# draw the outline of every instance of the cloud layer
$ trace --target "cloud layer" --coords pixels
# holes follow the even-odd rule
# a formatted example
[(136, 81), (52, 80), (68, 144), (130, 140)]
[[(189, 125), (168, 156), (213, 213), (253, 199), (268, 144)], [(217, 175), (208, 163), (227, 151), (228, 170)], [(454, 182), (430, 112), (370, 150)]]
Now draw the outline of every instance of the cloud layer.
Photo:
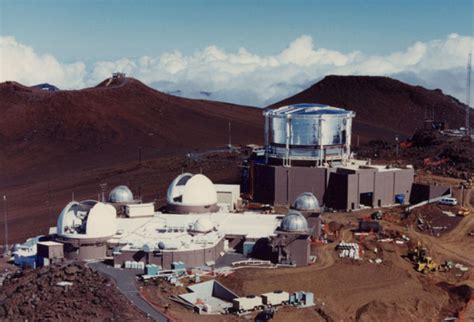
[(29, 85), (37, 83), (48, 82), (65, 89), (95, 85), (116, 71), (124, 72), (160, 90), (189, 97), (214, 99), (249, 105), (264, 106), (301, 91), (328, 74), (349, 75), (381, 75), (390, 76), (412, 84), (420, 85), (430, 88), (439, 88), (464, 102), (466, 94), (465, 86), (467, 55), (473, 48), (474, 38), (451, 33), (447, 37), (426, 42), (417, 42), (406, 49), (383, 56), (366, 54), (359, 51), (344, 53), (315, 46), (313, 39), (309, 36), (303, 35), (293, 41), (284, 49), (276, 55), (256, 55), (242, 47), (236, 52), (228, 52), (215, 46), (210, 46), (186, 56), (178, 51), (164, 53), (155, 57), (145, 56), (133, 59), (125, 58), (114, 61), (100, 61), (88, 66), (82, 62), (68, 64), (62, 63), (50, 54), (42, 55), (35, 52), (32, 48), (18, 42), (12, 37), (0, 37), (0, 81), (13, 80)]

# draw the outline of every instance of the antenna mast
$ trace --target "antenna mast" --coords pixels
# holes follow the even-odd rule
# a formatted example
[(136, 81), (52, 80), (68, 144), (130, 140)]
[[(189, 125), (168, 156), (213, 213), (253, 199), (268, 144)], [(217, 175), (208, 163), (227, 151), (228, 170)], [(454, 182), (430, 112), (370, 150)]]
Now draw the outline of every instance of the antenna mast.
[(231, 122), (228, 122), (228, 133), (229, 139), (228, 148), (231, 149), (232, 147), (232, 141), (231, 137), (232, 139), (231, 126)]
[(470, 135), (470, 119), (469, 121), (470, 115), (470, 98), (471, 78), (471, 64), (472, 52), (470, 52), (468, 56), (467, 73), (467, 86), (466, 103), (466, 107), (465, 124), (466, 134)]

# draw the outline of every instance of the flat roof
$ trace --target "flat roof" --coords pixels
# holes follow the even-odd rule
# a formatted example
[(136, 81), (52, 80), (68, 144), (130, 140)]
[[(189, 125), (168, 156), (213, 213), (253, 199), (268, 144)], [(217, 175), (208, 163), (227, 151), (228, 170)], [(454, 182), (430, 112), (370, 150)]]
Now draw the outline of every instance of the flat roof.
[(340, 115), (355, 116), (355, 112), (341, 108), (323, 104), (309, 103), (303, 103), (299, 104), (294, 104), (280, 107), (276, 109), (268, 109), (264, 112), (274, 116), (278, 115), (285, 116), (290, 115), (294, 116), (315, 115), (321, 116), (324, 115)]
[[(271, 215), (248, 212), (242, 213), (226, 213), (222, 212), (198, 214), (168, 214), (157, 212), (153, 217), (141, 218), (117, 218), (117, 231), (121, 233), (114, 236), (108, 241), (112, 243), (125, 244), (123, 250), (132, 249), (142, 249), (145, 244), (151, 245), (156, 248), (159, 242), (174, 246), (172, 251), (181, 251), (196, 250), (215, 246), (219, 242), (227, 235), (242, 235), (248, 238), (256, 239), (275, 235), (275, 230), (279, 226), (282, 215)], [(188, 231), (199, 218), (206, 218), (210, 220), (215, 228), (213, 231), (202, 234), (190, 234)]]
[(36, 244), (39, 244), (49, 246), (62, 246), (63, 244), (58, 242), (52, 241), (41, 241)]
[[(333, 167), (336, 169), (340, 169), (357, 170), (372, 169), (380, 172), (397, 171), (402, 170), (405, 168), (390, 166), (392, 167), (387, 167), (387, 165), (381, 165), (367, 164), (367, 161), (363, 160), (357, 160), (353, 159), (351, 163), (345, 164), (338, 164)], [(407, 164), (407, 168), (412, 168), (412, 166), (408, 165)]]

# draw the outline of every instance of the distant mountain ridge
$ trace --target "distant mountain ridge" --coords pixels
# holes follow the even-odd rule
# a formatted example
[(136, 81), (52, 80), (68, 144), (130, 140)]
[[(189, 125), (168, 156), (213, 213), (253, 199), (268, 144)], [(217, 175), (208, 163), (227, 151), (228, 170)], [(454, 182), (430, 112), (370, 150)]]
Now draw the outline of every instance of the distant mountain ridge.
[(189, 99), (170, 95), (157, 91), (132, 78), (125, 78), (118, 79), (107, 79), (95, 87), (78, 90), (46, 91), (33, 89), (14, 82), (0, 83), (0, 148), (9, 155), (31, 154), (40, 155), (45, 151), (51, 155), (60, 154), (64, 155), (73, 151), (87, 152), (113, 150), (136, 153), (137, 146), (147, 146), (162, 149), (185, 148), (193, 149), (203, 147), (225, 146), (228, 142), (228, 123), (232, 123), (232, 143), (243, 144), (262, 141), (262, 115), (260, 109), (219, 102)]
[[(190, 99), (159, 92), (132, 78), (121, 77), (106, 79), (95, 87), (75, 90), (46, 91), (24, 86), (15, 82), (0, 83), (0, 147), (3, 152), (0, 156), (0, 165), (8, 165), (15, 160), (26, 160), (36, 162), (59, 155), (65, 158), (74, 158), (79, 151), (84, 159), (99, 153), (106, 156), (108, 151), (117, 152), (123, 155), (135, 155), (139, 145), (158, 151), (170, 151), (174, 149), (189, 150), (208, 147), (222, 147), (228, 144), (229, 126), (231, 122), (233, 144), (263, 143), (263, 123), (262, 109), (206, 100)], [(440, 90), (430, 90), (417, 86), (413, 86), (385, 77), (349, 76), (329, 76), (300, 93), (274, 104), (270, 108), (296, 103), (323, 103), (356, 111), (353, 129), (353, 143), (379, 139), (393, 141), (396, 136), (411, 136), (417, 128), (422, 128), (425, 115), (429, 117), (434, 113), (435, 119), (444, 121), (451, 127), (464, 126), (464, 105), (454, 98), (443, 94)], [(474, 123), (474, 113), (470, 120)]]
[[(387, 77), (365, 76), (331, 76), (326, 77), (319, 82), (299, 93), (269, 106), (273, 108), (290, 104), (315, 102), (344, 108), (357, 112), (354, 121), (354, 132), (361, 135), (366, 139), (381, 137), (387, 139), (393, 139), (393, 135), (412, 135), (416, 129), (423, 128), (425, 116), (430, 118), (434, 115), (435, 120), (444, 121), (451, 127), (459, 127), (464, 126), (465, 112), (465, 106), (455, 98), (444, 94), (439, 89), (429, 90), (419, 86), (413, 86)], [(474, 111), (471, 111), (471, 124), (474, 124)]]

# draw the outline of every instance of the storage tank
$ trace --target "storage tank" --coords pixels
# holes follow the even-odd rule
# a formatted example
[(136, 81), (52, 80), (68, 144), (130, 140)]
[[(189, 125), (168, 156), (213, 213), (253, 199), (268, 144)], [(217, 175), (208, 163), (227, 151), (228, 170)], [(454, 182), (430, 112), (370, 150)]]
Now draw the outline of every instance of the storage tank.
[(268, 109), (264, 111), (265, 123), (265, 142), (267, 163), (269, 158), (282, 159), (284, 165), (291, 165), (291, 160), (315, 161), (320, 165), (327, 161), (348, 159), (350, 155), (350, 147), (352, 124), (352, 119), (356, 113), (344, 109), (327, 105), (305, 103), (285, 106), (275, 109)]

